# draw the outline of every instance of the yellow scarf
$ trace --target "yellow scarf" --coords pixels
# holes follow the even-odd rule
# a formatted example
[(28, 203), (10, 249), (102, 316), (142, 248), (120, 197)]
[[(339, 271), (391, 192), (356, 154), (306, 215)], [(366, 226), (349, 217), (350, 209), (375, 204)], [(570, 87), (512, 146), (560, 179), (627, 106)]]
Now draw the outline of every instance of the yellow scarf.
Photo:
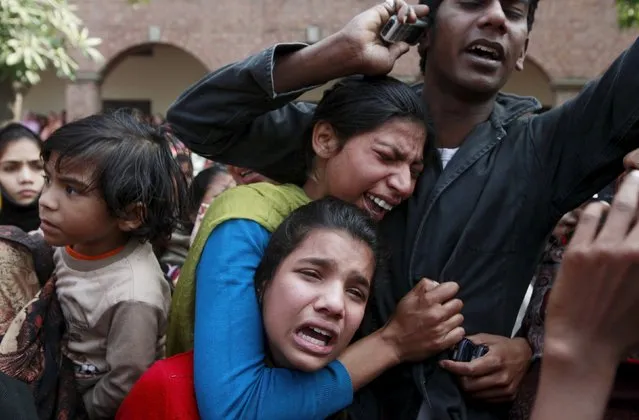
[(179, 278), (172, 300), (167, 336), (167, 357), (193, 349), (195, 306), (195, 274), (204, 246), (215, 227), (226, 221), (234, 219), (244, 219), (254, 221), (272, 233), (290, 213), (299, 207), (311, 201), (301, 188), (291, 184), (281, 185), (276, 185), (268, 183), (258, 183), (233, 188), (226, 191), (216, 198), (207, 211), (181, 270)]

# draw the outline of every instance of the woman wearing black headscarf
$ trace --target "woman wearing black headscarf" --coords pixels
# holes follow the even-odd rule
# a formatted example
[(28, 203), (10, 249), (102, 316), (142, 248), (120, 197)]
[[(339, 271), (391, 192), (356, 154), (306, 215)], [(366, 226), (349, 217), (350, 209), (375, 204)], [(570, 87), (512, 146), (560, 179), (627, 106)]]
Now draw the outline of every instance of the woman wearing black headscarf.
[(38, 209), (38, 200), (44, 184), (43, 164), (40, 157), (41, 147), (41, 142), (38, 136), (28, 129), (20, 124), (12, 123), (0, 130), (0, 189), (2, 201), (0, 207), (0, 225), (11, 225), (16, 226), (26, 232), (37, 230), (40, 224)]

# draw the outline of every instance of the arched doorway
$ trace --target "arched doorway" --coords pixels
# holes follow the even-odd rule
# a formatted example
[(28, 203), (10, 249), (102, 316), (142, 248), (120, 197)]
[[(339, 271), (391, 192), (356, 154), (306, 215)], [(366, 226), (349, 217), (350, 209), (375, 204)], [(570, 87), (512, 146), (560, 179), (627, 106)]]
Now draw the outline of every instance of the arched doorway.
[[(133, 106), (150, 113), (159, 113), (164, 115), (172, 102), (187, 88), (206, 74), (208, 70), (199, 60), (181, 48), (166, 44), (153, 43), (140, 45), (127, 49), (108, 62), (101, 72), (90, 80), (95, 84), (98, 97), (88, 98), (79, 104), (100, 102), (110, 108)], [(41, 74), (41, 81), (30, 89), (25, 97), (24, 110), (46, 115), (49, 111), (60, 112), (68, 106), (69, 80), (58, 78), (54, 70), (47, 70)], [(87, 115), (87, 110), (82, 108), (77, 110), (72, 109), (71, 114)], [(94, 112), (100, 109), (100, 104), (95, 103), (97, 107), (92, 106), (88, 113)]]
[(208, 70), (198, 59), (182, 49), (168, 44), (144, 44), (124, 51), (108, 63), (102, 72), (101, 96), (103, 108), (135, 107), (146, 113), (158, 113), (164, 115), (169, 107), (178, 96), (192, 84), (204, 76)]
[(543, 69), (532, 60), (527, 59), (524, 66), (524, 71), (514, 71), (505, 87), (502, 90), (506, 92), (524, 96), (533, 96), (539, 100), (544, 108), (552, 108), (555, 104), (555, 97), (550, 80)]

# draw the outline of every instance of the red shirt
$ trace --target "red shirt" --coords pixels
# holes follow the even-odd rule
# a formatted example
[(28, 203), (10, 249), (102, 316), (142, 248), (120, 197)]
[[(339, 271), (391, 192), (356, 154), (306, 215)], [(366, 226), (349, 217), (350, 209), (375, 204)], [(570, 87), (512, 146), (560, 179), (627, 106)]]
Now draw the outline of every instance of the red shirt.
[(194, 390), (193, 369), (193, 350), (156, 362), (143, 374), (121, 405), (116, 416), (116, 420), (139, 420), (143, 419), (164, 420), (195, 420), (200, 419)]

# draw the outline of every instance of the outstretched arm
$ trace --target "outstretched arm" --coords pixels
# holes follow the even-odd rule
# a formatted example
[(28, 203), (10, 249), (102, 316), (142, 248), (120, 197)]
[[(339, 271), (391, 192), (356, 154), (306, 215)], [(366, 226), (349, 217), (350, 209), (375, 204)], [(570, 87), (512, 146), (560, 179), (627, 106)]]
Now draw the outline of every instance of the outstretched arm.
[(386, 3), (371, 8), (358, 15), (340, 31), (313, 45), (295, 44), (279, 44), (244, 60), (224, 67), (208, 75), (181, 95), (168, 111), (167, 119), (179, 139), (195, 152), (213, 160), (251, 169), (277, 181), (299, 183), (305, 181), (304, 154), (305, 133), (309, 128), (315, 104), (291, 103), (303, 92), (332, 80), (355, 74), (386, 74), (391, 70), (397, 58), (408, 50), (408, 45), (401, 43), (386, 46), (378, 37), (379, 31), (394, 12), (411, 20), (427, 14), (427, 6), (408, 6), (403, 0), (397, 0), (393, 9)]
[(540, 181), (553, 191), (552, 203), (558, 215), (562, 215), (574, 209), (614, 180), (623, 170), (623, 159), (626, 154), (639, 147), (639, 71), (639, 39), (620, 56), (600, 78), (590, 83), (575, 99), (532, 119), (529, 129), (529, 136), (540, 170)]

